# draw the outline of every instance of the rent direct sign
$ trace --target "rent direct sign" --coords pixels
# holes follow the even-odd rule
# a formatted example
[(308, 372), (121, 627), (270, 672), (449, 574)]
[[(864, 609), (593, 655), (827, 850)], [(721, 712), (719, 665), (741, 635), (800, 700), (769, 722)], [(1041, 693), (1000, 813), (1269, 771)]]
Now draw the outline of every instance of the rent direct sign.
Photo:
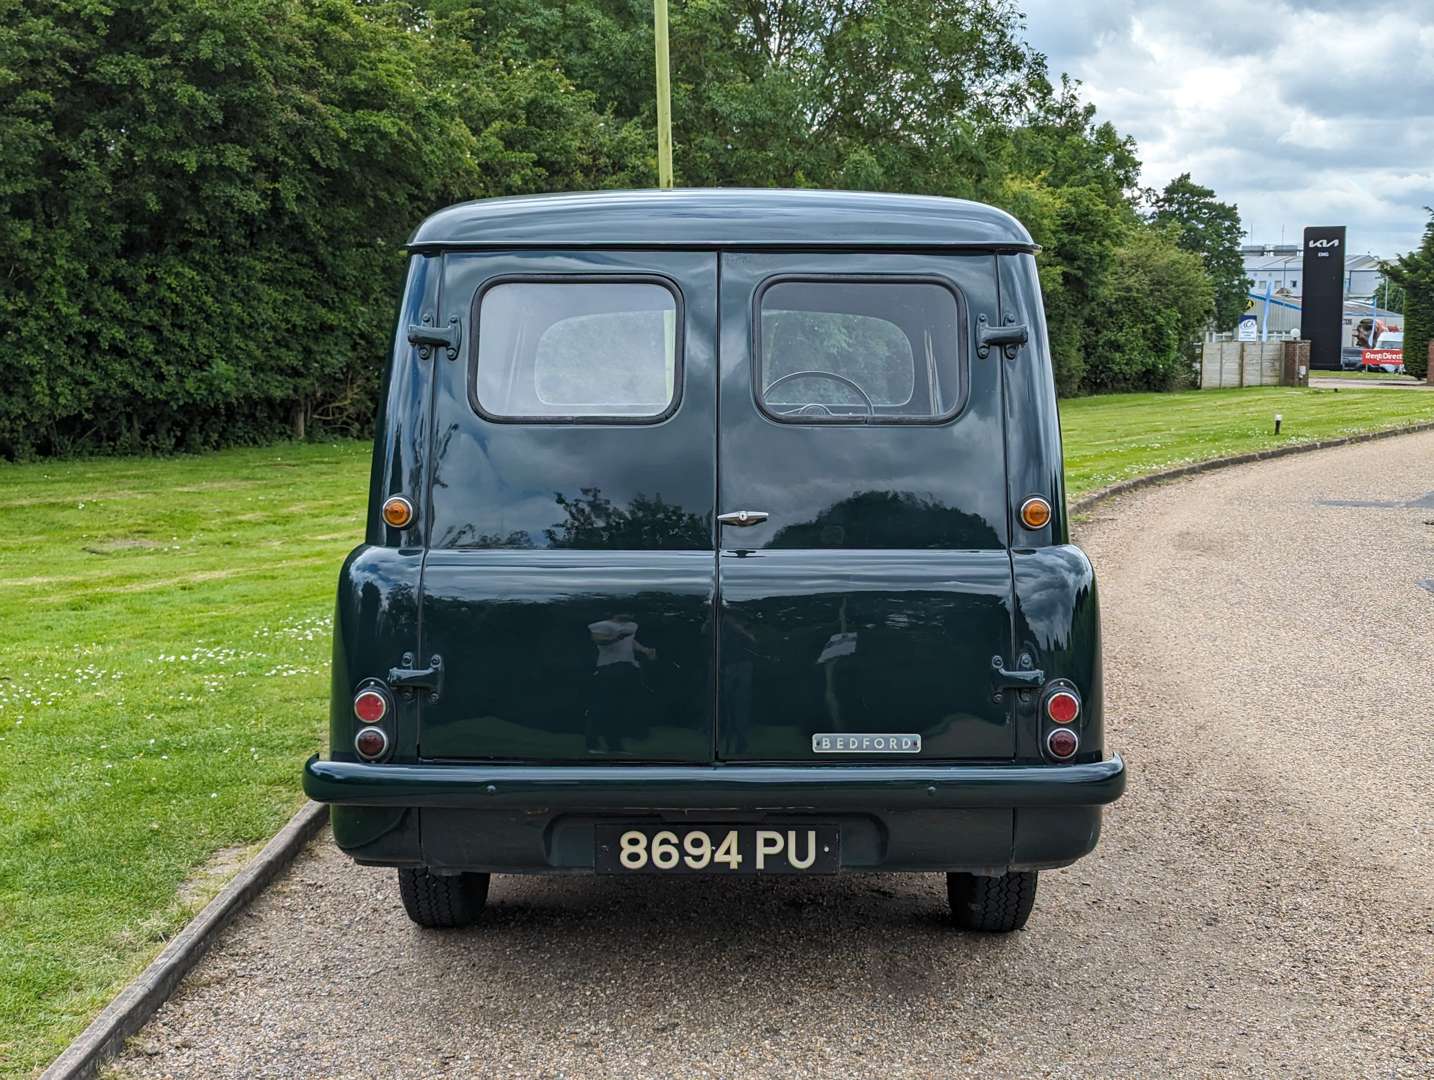
[(1372, 366), (1389, 364), (1402, 366), (1404, 362), (1402, 349), (1363, 349), (1362, 354), (1362, 365), (1367, 366)]

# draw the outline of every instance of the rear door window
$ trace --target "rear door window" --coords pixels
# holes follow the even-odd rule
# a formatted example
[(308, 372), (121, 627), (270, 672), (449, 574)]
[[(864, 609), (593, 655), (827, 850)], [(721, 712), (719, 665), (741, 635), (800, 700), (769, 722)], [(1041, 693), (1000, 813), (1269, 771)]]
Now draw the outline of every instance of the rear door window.
[(827, 279), (775, 279), (758, 290), (755, 353), (759, 403), (769, 418), (792, 423), (846, 422), (885, 423), (941, 422), (956, 414), (964, 394), (960, 298), (947, 284), (921, 280)]
[(474, 403), (482, 415), (495, 420), (541, 422), (647, 422), (667, 416), (677, 405), (681, 375), (680, 300), (676, 291), (662, 280), (583, 279), (501, 280), (485, 288), (477, 299), (478, 348), (472, 384)]

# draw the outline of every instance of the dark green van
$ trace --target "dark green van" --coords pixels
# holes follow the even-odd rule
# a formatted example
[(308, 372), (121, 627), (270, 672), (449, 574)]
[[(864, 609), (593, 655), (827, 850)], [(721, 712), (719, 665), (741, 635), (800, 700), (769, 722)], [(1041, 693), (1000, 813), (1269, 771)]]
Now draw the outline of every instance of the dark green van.
[(1125, 765), (1103, 748), (1098, 609), (1091, 564), (1068, 540), (1056, 403), (1032, 241), (1020, 223), (990, 206), (938, 198), (808, 191), (677, 190), (496, 199), (449, 207), (417, 228), (377, 430), (366, 541), (344, 563), (337, 597), (329, 757), (307, 762), (304, 790), (331, 805), (334, 840), (360, 864), (396, 866), (406, 911), (423, 926), (463, 925), (480, 914), (491, 873), (731, 874), (944, 871), (957, 926), (1009, 932), (1027, 921), (1040, 869), (1068, 865), (1094, 848), (1102, 806), (1122, 794)]

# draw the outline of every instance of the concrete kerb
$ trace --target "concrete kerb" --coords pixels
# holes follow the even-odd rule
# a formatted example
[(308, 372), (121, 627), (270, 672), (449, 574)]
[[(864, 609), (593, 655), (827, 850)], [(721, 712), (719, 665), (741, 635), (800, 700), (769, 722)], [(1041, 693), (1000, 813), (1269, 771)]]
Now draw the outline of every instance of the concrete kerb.
[(1070, 502), (1069, 509), (1072, 515), (1086, 512), (1110, 498), (1184, 477), (1234, 466), (1296, 454), (1427, 431), (1434, 430), (1434, 420), (1411, 425), (1356, 434), (1339, 438), (1297, 443), (1270, 449), (1212, 459), (1125, 480), (1080, 497)]
[[(118, 1054), (127, 1038), (139, 1031), (163, 1004), (223, 928), (283, 870), (327, 819), (326, 806), (310, 802), (300, 809), (252, 861), (166, 946), (155, 960), (103, 1010), (87, 1028), (43, 1073), (40, 1080), (86, 1080), (96, 1074), (100, 1066)], [(1071, 514), (1083, 513), (1112, 497), (1191, 475), (1252, 462), (1434, 429), (1434, 421), (1405, 426), (1213, 459), (1126, 480), (1077, 498), (1070, 505)]]
[(79, 1080), (95, 1076), (100, 1066), (121, 1052), (124, 1042), (146, 1024), (208, 948), (218, 933), (286, 867), (328, 818), (326, 805), (310, 802), (300, 809), (249, 863), (166, 946), (152, 963), (108, 1004), (94, 1020), (44, 1072), (40, 1080)]

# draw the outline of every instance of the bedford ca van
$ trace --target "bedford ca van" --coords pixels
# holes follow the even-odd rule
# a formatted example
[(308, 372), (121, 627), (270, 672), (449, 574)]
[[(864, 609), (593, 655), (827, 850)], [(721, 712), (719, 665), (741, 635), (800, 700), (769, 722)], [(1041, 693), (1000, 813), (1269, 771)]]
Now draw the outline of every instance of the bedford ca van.
[(941, 198), (807, 191), (673, 190), (494, 199), (451, 207), (415, 231), (377, 428), (366, 537), (342, 566), (336, 610), (329, 754), (306, 763), (304, 790), (330, 806), (334, 841), (361, 864), (396, 867), (403, 906), (424, 927), (462, 926), (481, 914), (491, 873), (775, 875), (889, 871), (945, 873), (955, 926), (999, 933), (1026, 924), (1041, 869), (1064, 866), (1093, 850), (1104, 805), (1123, 793), (1125, 764), (1104, 749), (1098, 604), (1091, 564), (1068, 540), (1057, 408), (1032, 239), (1015, 219), (989, 206)]

